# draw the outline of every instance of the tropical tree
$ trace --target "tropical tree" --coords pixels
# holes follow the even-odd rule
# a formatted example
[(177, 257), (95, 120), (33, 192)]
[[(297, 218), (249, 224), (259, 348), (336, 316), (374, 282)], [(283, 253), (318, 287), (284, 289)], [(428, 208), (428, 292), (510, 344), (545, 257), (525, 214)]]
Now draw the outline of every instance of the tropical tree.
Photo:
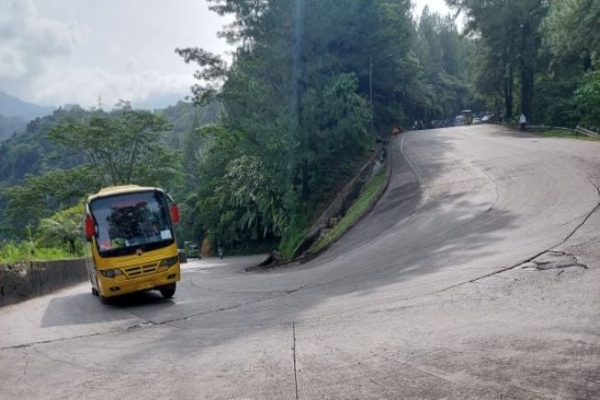
[(115, 185), (133, 183), (136, 169), (145, 164), (150, 165), (154, 169), (166, 166), (165, 164), (157, 164), (155, 158), (161, 132), (167, 131), (169, 127), (163, 117), (146, 110), (134, 110), (128, 102), (120, 102), (112, 114), (100, 113), (92, 116), (88, 121), (72, 121), (54, 128), (50, 133), (50, 138), (59, 144), (85, 155), (87, 161), (94, 169), (97, 175), (108, 184)]
[(55, 211), (65, 209), (76, 205), (87, 195), (96, 191), (101, 187), (101, 183), (93, 168), (83, 166), (65, 170), (57, 169), (40, 176), (27, 175), (22, 185), (17, 185), (4, 189), (3, 194), (7, 202), (3, 220), (6, 224), (1, 227), (3, 231), (8, 232), (10, 236), (25, 237), (27, 226), (37, 227), (41, 219), (50, 217)]
[(428, 7), (425, 7), (417, 23), (417, 31), (415, 48), (421, 69), (421, 79), (419, 83), (423, 85), (420, 105), (419, 119), (431, 120), (452, 118), (460, 109), (469, 108), (473, 103), (471, 75), (472, 65), (472, 60), (475, 54), (475, 40), (460, 34), (454, 20), (449, 16), (442, 17), (439, 13), (431, 13)]
[(81, 230), (84, 207), (82, 202), (76, 206), (57, 212), (53, 216), (40, 220), (39, 231), (41, 243), (47, 246), (62, 244), (68, 245), (69, 253), (73, 255), (78, 253), (77, 243), (81, 241), (82, 232)]
[(512, 118), (514, 107), (513, 89), (517, 84), (520, 89), (519, 103), (521, 111), (531, 120), (532, 116), (532, 111), (535, 75), (539, 70), (539, 51), (541, 44), (540, 26), (547, 11), (547, 2), (543, 0), (507, 0), (491, 1), (469, 0), (447, 0), (448, 4), (465, 13), (467, 20), (466, 31), (481, 38), (489, 49), (490, 62), (486, 64), (493, 76), (497, 76), (497, 68), (502, 72), (502, 83), (500, 89), (503, 94), (505, 106), (505, 114), (508, 119)]
[(584, 83), (575, 93), (576, 103), (582, 116), (582, 124), (590, 129), (600, 130), (600, 71), (596, 71), (588, 74), (585, 78)]
[(600, 31), (598, 27), (600, 19), (600, 3), (596, 0), (551, 0), (548, 15), (543, 24), (544, 42), (558, 61), (567, 61), (580, 60), (585, 70), (590, 70), (594, 61), (598, 62), (600, 55)]

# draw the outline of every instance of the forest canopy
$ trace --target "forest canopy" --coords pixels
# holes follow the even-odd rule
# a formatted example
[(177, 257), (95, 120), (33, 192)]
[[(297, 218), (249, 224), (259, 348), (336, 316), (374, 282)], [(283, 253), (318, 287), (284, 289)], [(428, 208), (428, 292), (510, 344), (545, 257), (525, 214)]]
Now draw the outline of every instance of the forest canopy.
[[(600, 128), (600, 29), (600, 3), (594, 0), (532, 0), (512, 1), (446, 0), (456, 14), (442, 16), (426, 8), (415, 18), (410, 0), (208, 0), (212, 11), (233, 21), (219, 35), (235, 48), (230, 61), (201, 47), (176, 48), (183, 61), (197, 66), (197, 83), (191, 88), (194, 104), (183, 103), (157, 111), (137, 110), (123, 102), (112, 111), (86, 110), (76, 106), (55, 111), (52, 116), (36, 119), (0, 145), (0, 185), (0, 238), (18, 240), (33, 236), (49, 238), (44, 231), (77, 214), (72, 211), (86, 195), (105, 185), (132, 183), (166, 187), (181, 205), (183, 218), (179, 234), (180, 240), (210, 240), (233, 251), (257, 251), (279, 247), (289, 256), (306, 229), (339, 188), (373, 152), (376, 142), (386, 138), (393, 127), (411, 128), (416, 120), (424, 127), (440, 126), (441, 121), (452, 120), (463, 108), (493, 114), (507, 124), (515, 121), (521, 113), (532, 123), (571, 127), (582, 125), (590, 129)], [(462, 15), (467, 25), (458, 27), (454, 15)], [(78, 246), (67, 238), (70, 250)]]

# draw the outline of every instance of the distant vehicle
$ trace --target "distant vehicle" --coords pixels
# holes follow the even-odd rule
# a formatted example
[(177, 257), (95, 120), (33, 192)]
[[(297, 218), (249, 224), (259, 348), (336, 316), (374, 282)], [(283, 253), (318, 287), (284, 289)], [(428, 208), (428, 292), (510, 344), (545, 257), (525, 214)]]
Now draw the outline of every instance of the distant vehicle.
[(488, 123), (492, 122), (492, 116), (490, 115), (485, 115), (481, 118), (481, 122), (484, 123)]
[(473, 114), (471, 110), (464, 110), (460, 112), (464, 118), (464, 125), (471, 125), (473, 122)]
[(454, 120), (454, 126), (461, 126), (465, 125), (465, 121), (466, 121), (465, 117), (462, 115), (458, 115)]
[(190, 241), (186, 241), (184, 244), (185, 250), (185, 252), (188, 258), (201, 258), (200, 253), (200, 247), (198, 243)]
[(481, 124), (482, 122), (482, 118), (476, 117), (474, 118), (473, 119), (473, 124)]
[(166, 298), (172, 297), (176, 289), (176, 282), (180, 280), (180, 260), (176, 243), (174, 226), (179, 222), (179, 211), (172, 199), (163, 189), (131, 185), (106, 188), (87, 199), (84, 226), (85, 237), (90, 246), (91, 256), (87, 266), (92, 288), (92, 293), (98, 297), (102, 303), (107, 303), (109, 298), (129, 293), (150, 290), (157, 290)]

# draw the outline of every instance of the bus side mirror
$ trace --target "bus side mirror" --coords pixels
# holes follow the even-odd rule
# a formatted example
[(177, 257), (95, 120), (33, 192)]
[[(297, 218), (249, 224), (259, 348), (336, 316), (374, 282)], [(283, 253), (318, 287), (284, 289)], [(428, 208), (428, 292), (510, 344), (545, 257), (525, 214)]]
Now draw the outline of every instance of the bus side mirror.
[(173, 224), (178, 224), (180, 221), (180, 216), (178, 208), (176, 204), (174, 204), (170, 206), (171, 221), (172, 219)]
[(87, 215), (85, 219), (84, 225), (85, 237), (89, 242), (94, 235), (95, 233), (95, 224), (93, 219), (91, 216)]

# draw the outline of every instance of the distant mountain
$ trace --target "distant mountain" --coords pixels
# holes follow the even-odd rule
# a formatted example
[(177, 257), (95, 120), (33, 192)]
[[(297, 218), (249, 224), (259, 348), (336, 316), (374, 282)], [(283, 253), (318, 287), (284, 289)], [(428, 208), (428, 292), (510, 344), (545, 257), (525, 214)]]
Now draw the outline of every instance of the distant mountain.
[(9, 138), (15, 133), (19, 133), (25, 130), (27, 124), (25, 120), (19, 117), (6, 117), (0, 114), (0, 142)]
[[(71, 120), (83, 121), (89, 118), (96, 111), (87, 111), (76, 105), (57, 108), (51, 115), (35, 119), (29, 122), (24, 130), (15, 130), (19, 133), (13, 137), (11, 132), (8, 138), (4, 141), (0, 140), (0, 188), (17, 184), (22, 181), (27, 174), (38, 175), (52, 169), (66, 169), (79, 165), (85, 161), (83, 155), (64, 151), (48, 139), (48, 134), (53, 127), (64, 124)], [(196, 107), (192, 104), (180, 101), (176, 105), (154, 111), (161, 114), (171, 126), (171, 130), (163, 134), (163, 140), (172, 148), (176, 150), (183, 149), (186, 134), (198, 127), (216, 122), (223, 106), (219, 103), (212, 103), (203, 107)], [(2, 214), (2, 198), (0, 190), (0, 217)]]
[(173, 94), (157, 95), (142, 101), (133, 101), (131, 105), (135, 108), (154, 110), (167, 108), (179, 102), (184, 100), (189, 95), (189, 91), (177, 94)]
[(7, 117), (19, 117), (27, 121), (28, 121), (51, 114), (55, 107), (47, 107), (25, 102), (16, 97), (12, 96), (0, 91), (0, 115)]

